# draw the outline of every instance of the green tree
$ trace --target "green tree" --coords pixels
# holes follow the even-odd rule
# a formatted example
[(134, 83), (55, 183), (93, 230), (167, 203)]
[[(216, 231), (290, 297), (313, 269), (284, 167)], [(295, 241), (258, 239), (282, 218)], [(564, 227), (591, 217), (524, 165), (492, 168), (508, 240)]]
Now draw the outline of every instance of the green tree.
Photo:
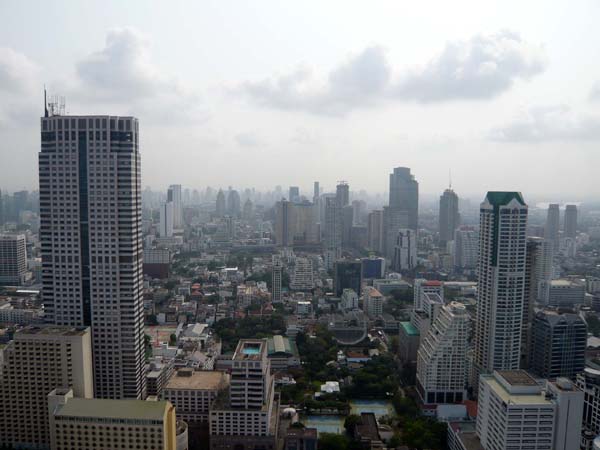
[(349, 445), (349, 438), (343, 434), (325, 433), (319, 433), (318, 446), (319, 450), (347, 450)]
[(420, 450), (427, 449), (436, 450), (440, 450), (444, 449), (447, 438), (447, 429), (444, 423), (439, 422), (429, 419), (423, 418), (419, 418), (405, 423), (402, 430), (402, 439), (405, 445)]
[(176, 345), (177, 341), (177, 336), (175, 334), (171, 334), (169, 340), (169, 345), (174, 346)]
[(353, 414), (349, 414), (351, 415), (347, 416), (344, 422), (344, 427), (347, 433), (350, 435), (353, 433), (355, 426), (361, 423), (361, 419), (359, 415)]

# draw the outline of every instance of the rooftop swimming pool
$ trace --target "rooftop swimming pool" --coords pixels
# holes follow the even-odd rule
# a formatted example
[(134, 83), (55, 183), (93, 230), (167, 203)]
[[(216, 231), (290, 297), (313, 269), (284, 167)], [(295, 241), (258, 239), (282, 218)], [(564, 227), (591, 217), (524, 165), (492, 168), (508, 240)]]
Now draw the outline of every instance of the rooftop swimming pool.
[(248, 355), (255, 355), (260, 353), (260, 346), (248, 345), (247, 345), (243, 347), (242, 352), (243, 354)]

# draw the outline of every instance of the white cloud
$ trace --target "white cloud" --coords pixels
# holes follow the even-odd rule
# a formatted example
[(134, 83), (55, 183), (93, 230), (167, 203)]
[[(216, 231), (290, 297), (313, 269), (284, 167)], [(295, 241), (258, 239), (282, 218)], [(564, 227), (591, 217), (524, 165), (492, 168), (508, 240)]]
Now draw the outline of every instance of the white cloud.
[(567, 106), (561, 105), (556, 106), (532, 108), (513, 121), (504, 126), (493, 129), (488, 137), (492, 140), (502, 142), (528, 142), (532, 143), (554, 141), (570, 141), (574, 140), (587, 141), (600, 140), (600, 118), (588, 115), (578, 115), (572, 112)]
[(254, 133), (250, 132), (242, 132), (235, 135), (235, 140), (238, 145), (245, 147), (256, 147), (260, 146), (264, 144), (260, 138)]
[(596, 101), (594, 102), (600, 101), (600, 81), (594, 84), (590, 92), (590, 94), (589, 99), (592, 101)]
[(506, 31), (490, 35), (478, 35), (467, 41), (448, 43), (441, 54), (423, 67), (411, 69), (396, 79), (383, 49), (377, 46), (367, 48), (336, 67), (329, 73), (324, 82), (319, 82), (310, 69), (300, 68), (288, 74), (260, 81), (243, 83), (238, 90), (259, 105), (286, 110), (299, 110), (317, 114), (332, 115), (343, 115), (354, 109), (371, 106), (382, 101), (416, 101), (424, 103), (454, 100), (473, 100), (488, 99), (507, 91), (517, 79), (528, 79), (545, 70), (546, 62), (543, 50), (539, 47), (532, 46), (523, 41), (518, 34)]
[(10, 48), (0, 47), (0, 90), (9, 93), (22, 93), (27, 91), (32, 88), (35, 83), (35, 79), (38, 73), (39, 69), (37, 65), (24, 55)]

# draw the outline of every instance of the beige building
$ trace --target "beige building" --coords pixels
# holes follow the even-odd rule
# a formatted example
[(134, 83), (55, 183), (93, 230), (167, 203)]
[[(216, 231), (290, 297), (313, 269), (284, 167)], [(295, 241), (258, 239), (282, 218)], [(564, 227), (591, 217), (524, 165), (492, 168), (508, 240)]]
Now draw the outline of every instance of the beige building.
[(75, 448), (79, 450), (109, 450), (120, 449), (177, 450), (177, 429), (174, 405), (167, 401), (119, 400), (74, 398), (72, 390), (58, 389), (48, 394), (48, 404), (51, 450), (69, 450)]
[(208, 421), (210, 405), (215, 399), (219, 391), (227, 388), (229, 381), (229, 377), (225, 372), (217, 371), (194, 371), (190, 369), (180, 369), (177, 373), (173, 375), (167, 383), (163, 391), (162, 398), (169, 401), (176, 407), (178, 418), (186, 421), (190, 425)]
[(74, 396), (88, 398), (93, 397), (93, 370), (91, 348), (91, 334), (89, 328), (60, 326), (28, 327), (17, 332), (13, 339), (3, 351), (3, 361), (0, 370), (0, 443), (12, 444), (16, 448), (23, 447), (35, 449), (46, 449), (49, 445), (47, 395), (56, 388), (71, 389)]

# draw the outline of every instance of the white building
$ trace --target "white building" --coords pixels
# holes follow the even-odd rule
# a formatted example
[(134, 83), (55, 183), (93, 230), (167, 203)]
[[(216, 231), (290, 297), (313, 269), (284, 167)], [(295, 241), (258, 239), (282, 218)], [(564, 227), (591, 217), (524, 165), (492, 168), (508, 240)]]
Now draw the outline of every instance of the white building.
[(162, 238), (172, 237), (174, 228), (174, 207), (173, 202), (168, 201), (161, 205), (160, 209), (160, 213), (159, 236)]
[(540, 303), (548, 306), (559, 307), (564, 307), (571, 308), (576, 305), (583, 305), (585, 296), (585, 284), (564, 279), (559, 279), (557, 280), (545, 280), (540, 283), (540, 291), (539, 293)]
[(182, 189), (181, 185), (172, 185), (168, 188), (167, 197), (167, 201), (172, 202), (173, 206), (173, 226), (175, 229), (179, 229), (183, 228), (183, 216), (182, 193)]
[(41, 150), (39, 154), (40, 230), (42, 265), (42, 297), (48, 322), (60, 325), (91, 326), (94, 362), (95, 396), (101, 398), (143, 398), (145, 394), (144, 359), (142, 242), (141, 191), (141, 163), (139, 149), (139, 124), (137, 118), (110, 116), (66, 116), (54, 115), (41, 118)]
[(296, 304), (296, 314), (301, 315), (310, 315), (312, 312), (312, 303), (309, 301), (297, 301)]
[(366, 314), (372, 319), (382, 316), (383, 310), (384, 297), (379, 291), (372, 287), (366, 287), (363, 297), (363, 309)]
[(444, 296), (444, 286), (443, 282), (435, 280), (428, 280), (420, 278), (414, 280), (414, 308), (417, 310), (423, 310), (424, 306), (424, 302), (426, 294), (435, 294), (439, 295), (443, 302)]
[(296, 259), (290, 283), (290, 289), (295, 290), (301, 290), (305, 291), (314, 289), (313, 272), (313, 268), (312, 261), (308, 258), (298, 257)]
[(429, 328), (428, 332), (421, 341), (417, 358), (417, 388), (424, 404), (453, 403), (459, 403), (466, 399), (467, 373), (466, 368), (470, 318), (463, 303), (453, 302), (442, 307)]
[(454, 266), (463, 269), (476, 269), (477, 264), (479, 241), (479, 236), (477, 231), (465, 227), (457, 229), (454, 236)]
[(325, 223), (323, 240), (324, 244), (324, 257), (326, 269), (330, 270), (334, 267), (334, 263), (342, 257), (342, 208), (335, 197), (325, 197)]
[(394, 250), (393, 262), (392, 265), (393, 269), (400, 272), (401, 271), (413, 269), (417, 264), (417, 239), (415, 230), (407, 229), (400, 229), (398, 232)]
[(519, 450), (523, 449), (540, 450), (579, 450), (584, 398), (583, 394), (569, 379), (559, 378), (555, 383), (547, 382), (545, 388), (541, 385), (524, 370), (507, 370), (481, 376), (478, 399), (477, 434), (485, 450)]
[(489, 192), (480, 207), (480, 253), (478, 271), (479, 279), (474, 337), (474, 368), (472, 386), (477, 387), (479, 374), (502, 370), (518, 369), (520, 361), (522, 324), (524, 303), (526, 272), (526, 229), (528, 208), (519, 192)]
[(359, 299), (357, 294), (354, 290), (349, 288), (345, 288), (342, 293), (340, 305), (341, 309), (345, 310), (349, 310), (358, 309), (359, 305)]

